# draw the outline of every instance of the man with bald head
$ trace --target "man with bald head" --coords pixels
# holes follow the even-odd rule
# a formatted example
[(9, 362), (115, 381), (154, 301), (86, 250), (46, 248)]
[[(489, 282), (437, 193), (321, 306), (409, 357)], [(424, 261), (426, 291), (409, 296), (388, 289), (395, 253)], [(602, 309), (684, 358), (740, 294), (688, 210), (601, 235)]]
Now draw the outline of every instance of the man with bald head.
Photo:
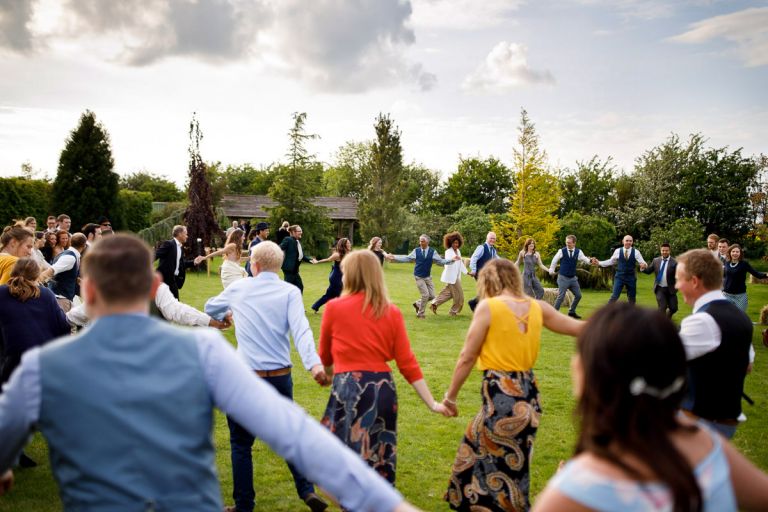
[[(477, 280), (479, 273), (485, 264), (493, 259), (498, 259), (499, 255), (495, 247), (497, 236), (493, 231), (487, 233), (485, 243), (477, 246), (470, 259), (469, 271), (469, 275)], [(474, 311), (478, 302), (478, 297), (476, 296), (467, 302), (472, 312)]]
[(624, 287), (626, 287), (628, 301), (634, 305), (636, 302), (636, 284), (637, 278), (635, 265), (639, 265), (640, 270), (644, 271), (647, 265), (640, 252), (633, 247), (633, 236), (626, 234), (622, 241), (623, 247), (617, 248), (609, 259), (597, 262), (600, 267), (607, 267), (615, 265), (617, 268), (614, 277), (614, 282), (612, 294), (609, 299), (609, 303), (615, 302), (619, 297)]

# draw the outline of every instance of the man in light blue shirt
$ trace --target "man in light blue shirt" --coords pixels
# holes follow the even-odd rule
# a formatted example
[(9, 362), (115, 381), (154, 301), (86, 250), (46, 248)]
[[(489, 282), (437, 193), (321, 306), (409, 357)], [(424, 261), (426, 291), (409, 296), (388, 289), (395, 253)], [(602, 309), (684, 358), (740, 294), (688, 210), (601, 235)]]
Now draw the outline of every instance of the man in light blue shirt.
[[(306, 317), (300, 289), (289, 283), (280, 279), (277, 273), (283, 263), (284, 253), (278, 245), (268, 240), (254, 246), (251, 257), (251, 268), (254, 278), (240, 280), (227, 287), (221, 294), (208, 300), (204, 311), (215, 318), (222, 318), (231, 311), (235, 326), (235, 332), (238, 343), (237, 351), (248, 367), (274, 387), (278, 392), (289, 399), (293, 398), (290, 349), (291, 336), (305, 366), (320, 385), (329, 385), (328, 380), (315, 347), (313, 335)], [(233, 493), (235, 504), (233, 512), (252, 512), (255, 502), (253, 483), (252, 450), (254, 438), (244, 427), (228, 415), (234, 488)], [(328, 506), (314, 491), (314, 487), (293, 465), (289, 463), (299, 497), (315, 512), (323, 511)]]
[(222, 508), (211, 435), (215, 404), (334, 496), (348, 509), (386, 512), (415, 510), (359, 457), (293, 403), (283, 397), (250, 370), (221, 335), (212, 329), (187, 330), (148, 316), (148, 301), (160, 281), (152, 271), (152, 254), (148, 246), (136, 237), (118, 234), (96, 243), (84, 259), (82, 285), (84, 301), (93, 323), (77, 335), (66, 337), (27, 352), (0, 397), (0, 495), (8, 489), (13, 477), (9, 469), (36, 425), (48, 441), (53, 472), (59, 486), (64, 510), (172, 510), (220, 512)]

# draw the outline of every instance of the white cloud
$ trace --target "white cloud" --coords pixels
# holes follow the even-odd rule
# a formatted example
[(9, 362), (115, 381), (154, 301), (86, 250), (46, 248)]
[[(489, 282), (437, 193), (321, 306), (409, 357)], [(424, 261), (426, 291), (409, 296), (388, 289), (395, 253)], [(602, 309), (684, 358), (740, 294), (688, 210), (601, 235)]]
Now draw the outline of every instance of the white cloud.
[(751, 8), (729, 14), (712, 17), (692, 24), (687, 32), (681, 34), (671, 38), (672, 41), (693, 44), (699, 44), (718, 39), (723, 39), (736, 45), (734, 52), (741, 61), (748, 67), (754, 67), (768, 65), (768, 7), (761, 8)]
[(31, 21), (33, 9), (31, 0), (0, 0), (0, 50), (4, 47), (17, 52), (25, 53), (31, 51), (33, 47), (33, 37), (28, 26)]
[(551, 73), (547, 70), (538, 71), (531, 68), (527, 60), (527, 49), (524, 45), (502, 41), (495, 46), (473, 73), (467, 76), (462, 85), (462, 89), (466, 91), (493, 92), (504, 92), (517, 87), (534, 84), (554, 84), (555, 80)]
[(413, 0), (413, 11), (412, 24), (417, 29), (437, 29), (444, 28), (462, 30), (473, 30), (496, 26), (507, 20), (513, 12), (517, 11), (526, 0)]

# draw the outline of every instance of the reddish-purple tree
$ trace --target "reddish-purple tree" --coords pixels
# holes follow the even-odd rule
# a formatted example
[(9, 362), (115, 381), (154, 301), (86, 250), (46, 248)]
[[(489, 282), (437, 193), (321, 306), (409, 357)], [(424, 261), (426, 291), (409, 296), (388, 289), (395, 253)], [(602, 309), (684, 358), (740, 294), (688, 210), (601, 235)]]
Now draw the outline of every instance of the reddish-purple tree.
[[(190, 157), (188, 195), (189, 205), (185, 212), (184, 217), (189, 237), (188, 242), (192, 253), (196, 255), (201, 253), (203, 247), (208, 247), (213, 245), (214, 236), (224, 241), (224, 233), (217, 223), (212, 202), (211, 188), (206, 176), (206, 166), (200, 154), (200, 143), (203, 137), (196, 115), (194, 112), (189, 129), (190, 144), (188, 149)], [(202, 243), (198, 244), (198, 238)]]

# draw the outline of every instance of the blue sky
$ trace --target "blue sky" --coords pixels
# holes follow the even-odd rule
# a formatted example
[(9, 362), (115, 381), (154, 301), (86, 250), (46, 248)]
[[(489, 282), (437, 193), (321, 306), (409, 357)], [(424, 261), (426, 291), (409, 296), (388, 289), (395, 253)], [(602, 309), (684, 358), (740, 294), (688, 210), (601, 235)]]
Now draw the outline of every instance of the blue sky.
[(308, 112), (307, 129), (322, 136), (310, 148), (327, 164), (342, 143), (373, 138), (373, 120), (379, 112), (390, 113), (400, 127), (406, 161), (416, 161), (449, 176), (460, 156), (495, 156), (510, 163), (521, 107), (528, 109), (553, 168), (573, 167), (577, 160), (612, 156), (620, 169), (631, 173), (634, 159), (675, 132), (684, 137), (693, 132), (703, 132), (713, 146), (743, 147), (746, 154), (768, 153), (768, 2), (623, 0), (485, 1), (455, 0), (127, 0), (112, 3), (95, 0), (0, 0), (0, 175), (17, 175), (23, 162), (53, 177), (64, 141), (84, 109), (92, 109), (110, 133), (117, 172), (151, 171), (183, 183), (186, 171), (187, 126), (192, 112), (197, 111), (205, 136), (201, 150), (206, 161), (265, 165), (283, 157), (292, 111)]

